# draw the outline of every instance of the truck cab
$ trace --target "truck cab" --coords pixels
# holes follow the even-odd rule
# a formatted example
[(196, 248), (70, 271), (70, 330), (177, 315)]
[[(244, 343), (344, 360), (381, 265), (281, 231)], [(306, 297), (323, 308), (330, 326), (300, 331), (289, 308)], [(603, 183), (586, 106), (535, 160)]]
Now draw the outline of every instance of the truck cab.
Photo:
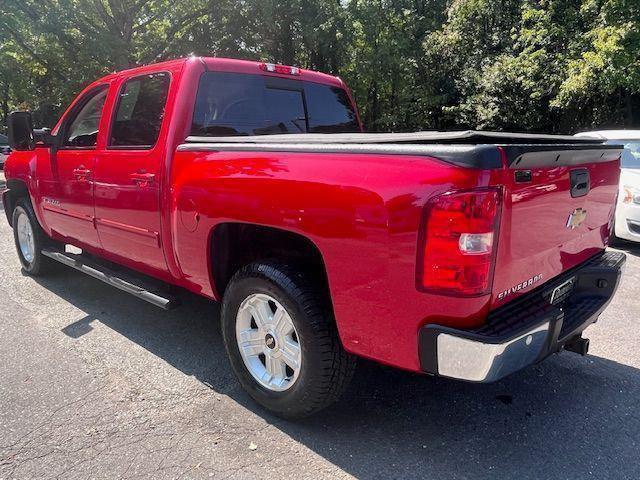
[(289, 67), (235, 60), (189, 58), (135, 69), (107, 76), (92, 83), (75, 99), (52, 130), (56, 144), (35, 150), (37, 158), (31, 178), (38, 178), (38, 188), (34, 192), (34, 209), (47, 235), (149, 274), (166, 279), (171, 277), (171, 267), (163, 252), (162, 226), (169, 218), (163, 217), (161, 184), (169, 180), (168, 166), (176, 148), (189, 133), (201, 135), (259, 135), (310, 132), (340, 132), (361, 131), (361, 125), (349, 92), (341, 81), (330, 76)]

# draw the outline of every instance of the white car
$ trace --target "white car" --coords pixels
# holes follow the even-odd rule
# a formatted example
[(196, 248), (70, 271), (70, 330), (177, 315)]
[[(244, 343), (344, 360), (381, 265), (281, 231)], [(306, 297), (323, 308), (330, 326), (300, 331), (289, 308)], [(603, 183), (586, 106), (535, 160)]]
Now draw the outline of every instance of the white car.
[(631, 241), (640, 242), (640, 130), (603, 130), (597, 131), (580, 133), (575, 136), (582, 137), (595, 137), (606, 139), (608, 144), (620, 144), (625, 146), (621, 161), (620, 187), (616, 209), (614, 233), (616, 237)]

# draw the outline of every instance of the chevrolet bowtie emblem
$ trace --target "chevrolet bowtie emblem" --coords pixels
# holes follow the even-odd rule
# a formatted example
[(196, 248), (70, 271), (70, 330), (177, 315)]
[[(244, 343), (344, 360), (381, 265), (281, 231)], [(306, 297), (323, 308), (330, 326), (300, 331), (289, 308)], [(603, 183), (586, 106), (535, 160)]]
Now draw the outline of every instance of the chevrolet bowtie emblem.
[(587, 211), (582, 208), (576, 208), (569, 216), (566, 225), (567, 228), (574, 229), (580, 226), (585, 220), (587, 215)]

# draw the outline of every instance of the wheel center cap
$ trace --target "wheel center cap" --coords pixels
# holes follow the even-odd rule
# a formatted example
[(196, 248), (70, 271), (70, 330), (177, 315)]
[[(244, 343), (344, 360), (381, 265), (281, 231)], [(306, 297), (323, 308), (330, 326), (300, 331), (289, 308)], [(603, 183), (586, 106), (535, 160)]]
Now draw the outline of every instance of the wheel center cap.
[(276, 341), (273, 335), (269, 333), (265, 337), (265, 342), (266, 346), (270, 349), (274, 349), (276, 346)]

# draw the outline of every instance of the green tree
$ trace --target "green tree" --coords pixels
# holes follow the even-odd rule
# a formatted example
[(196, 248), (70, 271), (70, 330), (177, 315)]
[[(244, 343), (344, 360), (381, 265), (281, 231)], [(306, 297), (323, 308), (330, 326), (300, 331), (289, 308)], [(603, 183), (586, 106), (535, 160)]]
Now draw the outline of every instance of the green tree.
[(470, 128), (557, 132), (566, 133), (589, 127), (638, 125), (640, 121), (640, 4), (630, 0), (125, 0), (0, 0), (0, 116), (15, 108), (32, 109), (38, 124), (51, 125), (84, 84), (106, 73), (141, 64), (194, 54), (235, 57), (293, 64), (339, 75), (351, 86), (369, 131)]
[(567, 74), (553, 103), (582, 126), (587, 127), (605, 126), (614, 127), (639, 125), (640, 121), (640, 3), (623, 0), (602, 1), (590, 0), (583, 3), (581, 14), (587, 27), (579, 54), (568, 62)]

